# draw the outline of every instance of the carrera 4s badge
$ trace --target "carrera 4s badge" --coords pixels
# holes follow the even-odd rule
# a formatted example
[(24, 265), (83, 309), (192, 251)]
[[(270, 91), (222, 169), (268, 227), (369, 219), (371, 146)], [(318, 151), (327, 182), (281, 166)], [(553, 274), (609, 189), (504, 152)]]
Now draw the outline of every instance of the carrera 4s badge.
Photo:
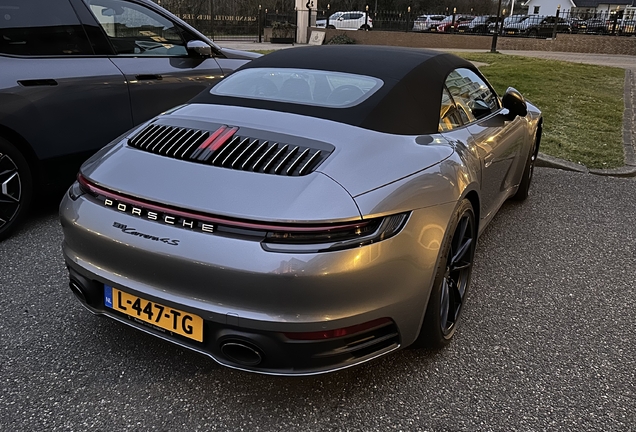
[(134, 228), (118, 222), (114, 222), (113, 225), (114, 227), (120, 229), (124, 233), (135, 236), (150, 240), (164, 243), (170, 245), (175, 245), (175, 246), (179, 245), (180, 240), (177, 239), (163, 238), (139, 232)]

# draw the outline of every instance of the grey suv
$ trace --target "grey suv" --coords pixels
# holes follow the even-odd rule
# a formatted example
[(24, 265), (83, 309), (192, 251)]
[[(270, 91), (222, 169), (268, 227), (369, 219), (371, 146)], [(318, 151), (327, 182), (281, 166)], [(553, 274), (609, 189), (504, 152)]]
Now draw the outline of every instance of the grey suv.
[(251, 53), (220, 48), (196, 30), (158, 5), (147, 0), (0, 0), (0, 239), (5, 238), (25, 214), (35, 192), (54, 190), (53, 186), (70, 184), (80, 164), (86, 157), (131, 128), (176, 105), (184, 103), (216, 81), (258, 55)]

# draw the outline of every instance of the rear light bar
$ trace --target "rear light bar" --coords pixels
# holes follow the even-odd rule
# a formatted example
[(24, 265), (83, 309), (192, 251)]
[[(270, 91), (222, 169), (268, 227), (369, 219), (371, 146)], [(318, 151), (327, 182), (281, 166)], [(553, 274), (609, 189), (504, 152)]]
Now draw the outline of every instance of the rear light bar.
[(78, 174), (78, 188), (74, 185), (69, 192), (73, 200), (79, 196), (79, 190), (96, 198), (104, 205), (124, 213), (181, 228), (224, 235), (249, 237), (248, 239), (260, 241), (263, 249), (273, 252), (307, 253), (339, 250), (366, 245), (392, 237), (400, 231), (408, 217), (408, 212), (391, 216), (347, 222), (320, 224), (274, 224), (228, 218), (175, 208), (122, 194), (99, 186)]

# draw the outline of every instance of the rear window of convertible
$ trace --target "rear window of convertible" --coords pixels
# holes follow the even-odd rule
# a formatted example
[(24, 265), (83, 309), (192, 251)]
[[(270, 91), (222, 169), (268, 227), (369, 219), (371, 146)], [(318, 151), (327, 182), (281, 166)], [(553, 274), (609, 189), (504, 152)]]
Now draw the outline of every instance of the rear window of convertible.
[(352, 74), (327, 71), (283, 68), (249, 68), (237, 72), (229, 76), (211, 89), (211, 93), (216, 95), (284, 102), (314, 106), (345, 108), (357, 105), (367, 99), (383, 85), (383, 81), (374, 77)]

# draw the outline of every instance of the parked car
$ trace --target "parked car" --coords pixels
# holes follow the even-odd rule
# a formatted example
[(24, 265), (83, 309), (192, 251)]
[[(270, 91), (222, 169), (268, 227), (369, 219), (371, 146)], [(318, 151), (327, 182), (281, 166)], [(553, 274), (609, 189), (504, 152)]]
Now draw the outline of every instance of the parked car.
[[(577, 31), (580, 32), (600, 34), (605, 34), (608, 32), (607, 25), (604, 19), (600, 19), (591, 18), (578, 25)], [(572, 31), (575, 31), (574, 27), (572, 27)]]
[(443, 15), (421, 15), (416, 18), (413, 24), (412, 31), (417, 32), (436, 31), (438, 25), (447, 17)]
[(594, 18), (585, 19), (581, 18), (565, 18), (570, 25), (571, 31), (573, 33), (586, 33), (603, 34), (607, 33), (607, 25), (604, 19)]
[(230, 368), (277, 375), (309, 375), (351, 367), (415, 343), (438, 348), (448, 344), (456, 331), (467, 296), (477, 240), (506, 198), (527, 199), (541, 136), (541, 112), (512, 88), (500, 99), (474, 64), (450, 54), (419, 49), (350, 45), (304, 47), (278, 51), (252, 61), (187, 104), (131, 130), (89, 159), (59, 206), (64, 235), (63, 250), (73, 292), (88, 310), (203, 354)]
[(586, 20), (579, 18), (566, 18), (567, 22), (570, 24), (571, 32), (574, 33), (585, 33), (587, 28), (586, 21)]
[(151, 1), (136, 0), (2, 0), (0, 22), (0, 148), (0, 238), (6, 237), (24, 216), (36, 191), (49, 188), (58, 182), (66, 186), (71, 183), (81, 162), (97, 150), (135, 125), (139, 124), (176, 105), (184, 103), (211, 84), (258, 55), (220, 48), (196, 30)]
[(616, 33), (620, 35), (632, 35), (636, 33), (636, 20), (621, 19), (616, 28)]
[(504, 27), (504, 34), (513, 35), (526, 35), (532, 37), (548, 37), (552, 35), (556, 26), (556, 31), (560, 33), (567, 33), (571, 32), (571, 27), (569, 22), (563, 18), (551, 16), (547, 16), (531, 15), (516, 23), (510, 24)]
[[(329, 24), (327, 28), (349, 30), (371, 30), (373, 27), (373, 20), (365, 12), (357, 11), (351, 11), (349, 12), (334, 12), (329, 18)], [(327, 20), (316, 20), (316, 27), (327, 27)]]
[(457, 29), (457, 28), (461, 23), (470, 22), (473, 18), (472, 16), (462, 15), (456, 15), (453, 23), (453, 17), (451, 16), (445, 18), (437, 27), (437, 32), (449, 32), (453, 29)]
[[(520, 22), (529, 17), (526, 15), (512, 15), (514, 16), (505, 17), (501, 23), (500, 21), (498, 28), (500, 33), (503, 33), (503, 29), (506, 27)], [(488, 24), (488, 32), (492, 34), (495, 32), (495, 26), (496, 22), (492, 22)]]
[(458, 33), (488, 33), (489, 24), (493, 23), (497, 20), (497, 16), (488, 15), (483, 16), (476, 16), (473, 20), (460, 23), (457, 28)]

